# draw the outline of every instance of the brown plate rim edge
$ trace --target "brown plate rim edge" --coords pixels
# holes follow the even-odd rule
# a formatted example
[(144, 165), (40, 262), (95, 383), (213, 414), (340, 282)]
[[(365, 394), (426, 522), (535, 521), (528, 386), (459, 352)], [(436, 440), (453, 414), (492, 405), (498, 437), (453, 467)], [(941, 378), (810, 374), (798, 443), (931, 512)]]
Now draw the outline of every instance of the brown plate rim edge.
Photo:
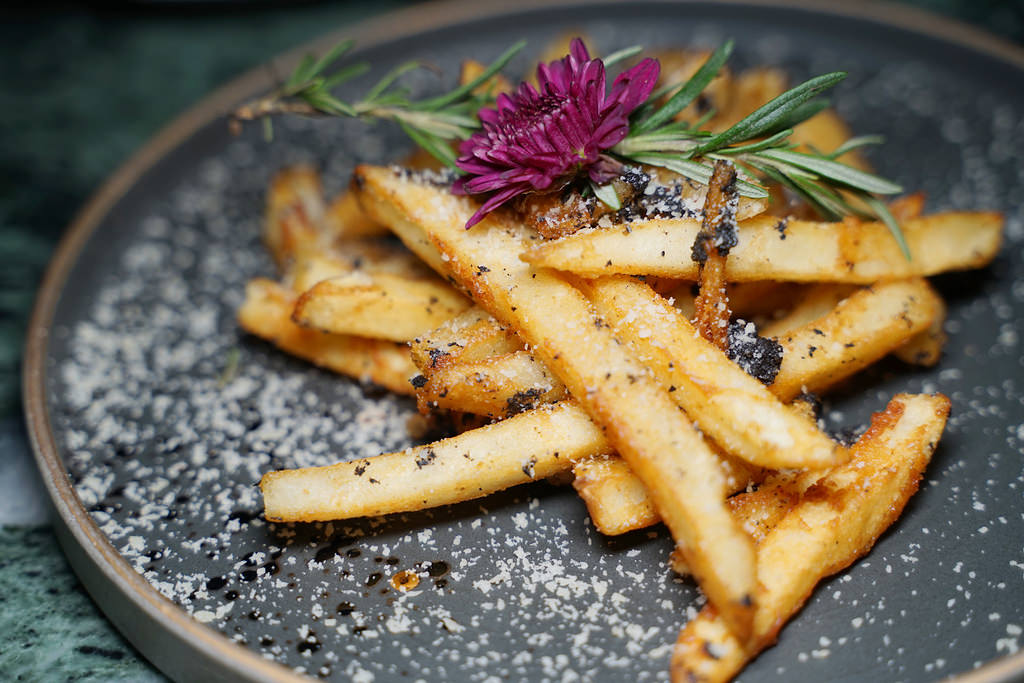
[[(236, 644), (215, 629), (202, 625), (155, 589), (126, 562), (94, 522), (75, 493), (57, 451), (46, 404), (45, 361), (50, 328), (62, 290), (82, 248), (110, 210), (148, 169), (201, 128), (229, 110), (231, 106), (273, 85), (265, 68), (256, 67), (212, 92), (160, 130), (113, 173), (75, 216), (55, 249), (37, 295), (26, 334), (22, 378), (22, 397), (30, 444), (58, 517), (53, 520), (63, 549), (91, 595), (97, 596), (103, 588), (114, 587), (134, 608), (159, 626), (153, 640), (141, 637), (127, 622), (133, 614), (95, 600), (100, 608), (130, 642), (159, 669), (172, 678), (196, 673), (195, 664), (215, 667), (204, 672), (220, 679), (298, 681), (309, 679)], [(445, 0), (388, 12), (319, 37), (272, 59), (282, 70), (289, 71), (306, 52), (323, 50), (345, 37), (358, 36), (361, 48), (456, 24), (542, 9), (619, 4), (619, 0), (547, 2), (538, 0), (481, 4), (470, 0)], [(836, 6), (817, 0), (719, 0), (719, 4), (743, 4), (861, 18), (963, 46), (1024, 69), (1024, 48), (972, 26), (915, 8), (874, 1)], [(995, 659), (957, 679), (965, 683), (1002, 683), (1024, 675), (1024, 653)], [(177, 656), (178, 651), (199, 653), (203, 661), (190, 663)], [(696, 4), (691, 0), (653, 0), (667, 4)]]

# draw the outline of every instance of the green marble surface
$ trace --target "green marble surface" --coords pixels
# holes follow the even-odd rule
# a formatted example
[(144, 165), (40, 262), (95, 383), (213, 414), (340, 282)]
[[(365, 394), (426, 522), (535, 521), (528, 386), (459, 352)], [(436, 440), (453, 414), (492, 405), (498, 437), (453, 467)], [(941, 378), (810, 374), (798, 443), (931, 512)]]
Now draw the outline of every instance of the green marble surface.
[[(52, 249), (79, 206), (131, 152), (183, 110), (222, 83), (278, 53), (329, 30), (405, 4), (399, 0), (361, 1), (338, 3), (213, 3), (213, 10), (188, 3), (155, 3), (159, 8), (123, 4), (119, 9), (63, 11), (44, 5), (9, 13), (0, 24), (0, 229), (0, 633), (0, 676), (6, 680), (146, 681), (163, 679), (109, 625), (70, 571), (48, 525), (44, 495), (30, 461), (18, 397), (21, 347), (32, 298)], [(1024, 6), (1017, 1), (916, 0), (910, 4), (968, 21), (1015, 41), (1024, 43)]]

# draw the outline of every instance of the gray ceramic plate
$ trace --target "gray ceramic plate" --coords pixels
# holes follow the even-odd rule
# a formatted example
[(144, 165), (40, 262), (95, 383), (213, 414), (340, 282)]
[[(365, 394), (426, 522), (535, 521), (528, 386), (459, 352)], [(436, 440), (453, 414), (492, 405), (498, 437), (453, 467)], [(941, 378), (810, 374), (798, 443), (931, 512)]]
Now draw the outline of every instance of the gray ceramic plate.
[[(265, 470), (329, 462), (403, 447), (410, 403), (312, 369), (239, 332), (232, 318), (247, 278), (273, 271), (258, 239), (262, 195), (272, 171), (286, 163), (310, 160), (323, 168), (330, 191), (341, 188), (354, 162), (395, 159), (405, 147), (394, 131), (348, 123), (284, 121), (273, 144), (264, 143), (255, 129), (233, 139), (219, 114), (268, 85), (256, 74), (231, 85), (173, 124), (109, 182), (70, 230), (42, 290), (26, 355), (26, 406), (39, 461), (63, 523), (62, 542), (83, 582), (116, 625), (161, 669), (181, 680), (290, 678), (291, 670), (339, 680), (663, 680), (679, 624), (701, 604), (695, 589), (663, 569), (671, 542), (662, 528), (610, 540), (595, 533), (573, 491), (540, 483), (462, 506), (363, 522), (289, 527), (264, 524), (255, 483)], [(920, 492), (867, 558), (823, 583), (778, 643), (744, 671), (743, 680), (931, 680), (980, 668), (985, 681), (1021, 673), (1024, 659), (1011, 657), (1024, 642), (1023, 372), (1020, 347), (1024, 309), (1021, 199), (1024, 195), (1024, 83), (1021, 52), (944, 23), (889, 24), (875, 8), (853, 17), (794, 5), (645, 3), (475, 9), (466, 4), (426, 5), (351, 30), (378, 70), (413, 56), (435, 61), (449, 74), (464, 56), (487, 60), (524, 35), (535, 50), (564, 28), (581, 27), (602, 51), (635, 43), (716, 45), (729, 36), (738, 40), (734, 64), (780, 64), (796, 79), (827, 70), (848, 69), (851, 78), (835, 93), (836, 106), (857, 131), (884, 133), (890, 142), (872, 158), (881, 172), (928, 193), (931, 208), (996, 208), (1008, 214), (1008, 240), (1002, 255), (985, 271), (937, 280), (950, 302), (949, 346), (940, 367), (926, 371), (885, 362), (834, 398), (827, 415), (834, 428), (857, 428), (896, 391), (942, 391), (953, 398), (954, 414)], [(398, 594), (388, 578), (407, 568), (424, 574), (418, 590)], [(221, 374), (235, 353), (240, 359), (237, 376), (225, 383)], [(425, 77), (415, 88), (440, 87)]]

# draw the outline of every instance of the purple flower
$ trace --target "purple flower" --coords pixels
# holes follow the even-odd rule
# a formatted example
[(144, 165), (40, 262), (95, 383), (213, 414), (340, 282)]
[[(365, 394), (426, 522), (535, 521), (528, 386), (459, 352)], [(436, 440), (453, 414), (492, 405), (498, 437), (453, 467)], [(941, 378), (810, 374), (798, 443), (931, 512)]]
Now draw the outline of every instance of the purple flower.
[(583, 42), (578, 38), (572, 41), (569, 55), (561, 60), (537, 66), (539, 89), (523, 82), (514, 93), (498, 95), (495, 109), (482, 109), (478, 112), (483, 128), (461, 144), (457, 165), (467, 174), (456, 181), (453, 191), (462, 194), (493, 193), (466, 224), (467, 229), (480, 221), (484, 216), (514, 197), (525, 193), (557, 190), (580, 174), (586, 173), (594, 183), (604, 184), (616, 176), (619, 163), (603, 153), (624, 139), (629, 131), (628, 115), (648, 98), (658, 78), (660, 67), (656, 60), (648, 58), (616, 78), (607, 93), (605, 68), (601, 59), (591, 59)]

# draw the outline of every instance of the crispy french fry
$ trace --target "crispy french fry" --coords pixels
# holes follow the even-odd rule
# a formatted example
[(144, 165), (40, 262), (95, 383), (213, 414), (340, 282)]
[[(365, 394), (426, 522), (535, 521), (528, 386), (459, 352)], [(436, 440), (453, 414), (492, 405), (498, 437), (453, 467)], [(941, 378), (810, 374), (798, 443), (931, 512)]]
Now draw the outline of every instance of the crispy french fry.
[(625, 461), (618, 457), (605, 456), (580, 460), (573, 467), (573, 486), (586, 505), (592, 522), (601, 534), (616, 535), (655, 524), (661, 520), (643, 483), (639, 480)]
[(294, 304), (294, 294), (286, 288), (271, 281), (257, 278), (247, 284), (245, 301), (238, 312), (238, 322), (243, 329), (270, 342), (282, 350), (320, 366), (365, 382), (372, 382), (397, 393), (408, 395), (414, 391), (408, 379), (417, 372), (405, 346), (387, 341), (344, 335), (333, 335), (303, 328), (291, 321), (291, 314)]
[(840, 302), (830, 313), (779, 338), (784, 350), (782, 364), (772, 386), (772, 392), (783, 400), (790, 400), (804, 391), (817, 392), (853, 374), (888, 354), (916, 335), (927, 330), (942, 310), (942, 300), (922, 277), (908, 280), (882, 283), (857, 291)]
[(938, 363), (947, 339), (944, 329), (947, 309), (945, 302), (939, 297), (936, 302), (937, 310), (928, 328), (910, 338), (905, 344), (893, 351), (893, 355), (906, 363), (930, 367)]
[[(650, 526), (659, 522), (660, 518), (643, 483), (638, 479), (623, 459), (609, 454), (577, 461), (573, 466), (574, 481), (573, 486), (585, 503), (595, 528), (604, 535), (617, 535)], [(750, 466), (741, 460), (719, 453), (726, 479), (726, 491), (731, 494), (744, 489), (763, 478), (766, 471)], [(676, 553), (682, 562), (682, 553)]]
[[(341, 241), (388, 235), (390, 231), (387, 227), (372, 219), (362, 210), (355, 193), (351, 187), (339, 195), (327, 206), (324, 216), (324, 231), (330, 240)], [(437, 169), (440, 165), (437, 159), (421, 148), (417, 148), (404, 159), (403, 166), (415, 169)]]
[(310, 521), (342, 519), (402, 512), (470, 500), (519, 484), (538, 480), (568, 469), (574, 460), (605, 452), (609, 449), (601, 430), (588, 420), (579, 418), (586, 415), (575, 403), (565, 402), (529, 412), (431, 444), (389, 454), (322, 467), (278, 471), (265, 474), (261, 482), (266, 518), (271, 521)]
[(489, 313), (478, 307), (473, 307), (443, 323), (435, 329), (410, 341), (410, 347), (413, 360), (423, 373), (429, 373), (433, 368), (460, 362), (472, 362), (494, 358), (522, 350), (522, 342), (514, 333), (497, 322)]
[(369, 218), (362, 210), (355, 196), (351, 191), (347, 190), (338, 195), (334, 200), (329, 203), (324, 212), (324, 228), (327, 235), (334, 240), (344, 240), (385, 235), (389, 232), (387, 228)]
[(308, 166), (296, 166), (280, 170), (272, 179), (266, 199), (265, 217), (263, 237), (268, 249), (280, 268), (286, 267), (291, 260), (300, 254), (316, 251), (323, 240), (321, 225), (325, 211), (319, 174), (316, 170)]
[(439, 365), (424, 372), (424, 380), (417, 382), (416, 395), (422, 413), (436, 407), (496, 418), (506, 417), (567, 397), (564, 385), (552, 375), (542, 363), (537, 362), (524, 351), (516, 351), (505, 355), (478, 360)]
[(302, 326), (337, 334), (346, 334), (395, 341), (407, 341), (434, 328), (470, 307), (472, 302), (438, 278), (420, 279), (408, 278), (387, 273), (371, 273), (356, 271), (319, 282), (299, 297), (292, 315), (294, 321)]
[(840, 302), (859, 289), (854, 285), (825, 283), (805, 286), (801, 295), (782, 316), (768, 321), (759, 328), (758, 333), (766, 337), (782, 337), (787, 333), (825, 316), (832, 312)]
[(896, 395), (885, 411), (874, 416), (870, 430), (855, 444), (850, 462), (831, 471), (806, 490), (798, 502), (771, 528), (758, 545), (758, 579), (762, 588), (752, 638), (746, 642), (735, 637), (712, 607), (706, 608), (680, 632), (672, 661), (672, 681), (727, 681), (761, 650), (771, 645), (785, 622), (798, 611), (819, 580), (844, 568), (869, 551), (882, 532), (894, 521), (916, 488), (944, 428), (950, 405), (945, 396)]
[[(695, 240), (692, 251), (699, 264), (698, 294), (694, 301), (695, 314), (694, 323), (701, 336), (720, 350), (727, 351), (729, 347), (728, 331), (731, 315), (725, 278), (726, 256), (737, 236), (737, 219), (735, 208), (739, 195), (736, 185), (737, 177), (736, 167), (729, 161), (717, 159), (708, 187), (703, 212), (702, 227)], [(703, 258), (698, 258), (697, 253), (703, 254)]]
[(462, 226), (475, 210), (469, 200), (406, 178), (388, 169), (361, 166), (357, 170), (363, 205), (371, 215), (387, 224), (417, 253), (429, 244), (436, 253), (432, 260), (470, 292), (481, 307), (513, 326), (541, 359), (562, 379), (572, 394), (606, 431), (609, 440), (643, 482), (706, 593), (741, 638), (749, 631), (754, 602), (752, 543), (729, 515), (724, 503), (725, 481), (716, 458), (664, 390), (659, 387), (647, 370), (624, 350), (578, 290), (550, 271), (535, 271), (516, 257), (535, 235), (514, 222), (501, 223), (494, 215), (469, 231)]
[(804, 295), (808, 285), (774, 281), (753, 281), (731, 284), (728, 289), (729, 303), (735, 316), (748, 320), (760, 318), (772, 318), (779, 311), (788, 309)]
[[(906, 260), (884, 224), (869, 222), (824, 223), (759, 216), (740, 223), (738, 245), (731, 250), (725, 274), (729, 282), (771, 280), (839, 282), (863, 284), (984, 266), (993, 259), (1001, 244), (1003, 217), (996, 212), (949, 212), (907, 220), (902, 227), (914, 258)], [(631, 225), (631, 230), (603, 229), (584, 230), (564, 238), (532, 246), (521, 257), (535, 266), (566, 271), (587, 277), (614, 274), (649, 275), (694, 280), (698, 275), (697, 265), (691, 258), (691, 247), (700, 227), (699, 221), (688, 219), (657, 219)]]
[(611, 324), (617, 336), (633, 345), (642, 359), (664, 383), (669, 384), (672, 397), (723, 450), (755, 465), (774, 469), (791, 468), (820, 468), (834, 466), (847, 458), (847, 452), (818, 429), (815, 424), (792, 412), (760, 382), (746, 373), (711, 342), (706, 339), (666, 301), (645, 284), (626, 277), (608, 277), (595, 280), (583, 287), (601, 316)]
[[(775, 383), (767, 389), (784, 400), (792, 400), (805, 388), (813, 387), (819, 391), (861, 369), (894, 349), (927, 325), (926, 321), (941, 302), (924, 280), (915, 279), (905, 282), (887, 283), (858, 291), (852, 301), (782, 338), (783, 363)], [(603, 469), (591, 469), (583, 481), (589, 492), (584, 497), (598, 530), (611, 535), (633, 530), (659, 521), (650, 501), (641, 497), (644, 488), (628, 468), (615, 465), (615, 470), (607, 469), (612, 480), (605, 486), (599, 480)], [(500, 402), (486, 403), (483, 396), (476, 395), (473, 402), (447, 404), (450, 409), (467, 410), (471, 406), (497, 414), (505, 407)], [(809, 352), (808, 340), (815, 341), (824, 348), (828, 345), (842, 347), (840, 352)], [(500, 374), (496, 367), (488, 370)], [(633, 477), (634, 481), (625, 481), (625, 477)], [(803, 354), (797, 361), (791, 357)], [(459, 367), (455, 362), (452, 372)]]
[[(819, 392), (900, 348), (918, 335), (927, 334), (943, 306), (940, 298), (922, 278), (885, 283), (854, 291), (843, 304), (778, 338), (783, 350), (783, 361), (775, 381), (767, 389), (785, 402), (793, 399), (805, 389)], [(475, 367), (476, 372), (489, 372), (514, 377), (518, 373), (502, 368), (507, 359)], [(501, 403), (488, 403), (484, 397), (477, 397), (476, 402), (490, 413), (499, 414), (502, 409)], [(457, 377), (460, 359), (451, 359), (452, 371)], [(522, 384), (514, 391), (527, 391), (530, 387)], [(450, 409), (468, 410), (450, 402)], [(534, 377), (544, 372), (538, 369), (531, 372)], [(515, 365), (525, 362), (523, 358), (516, 357)]]
[(368, 238), (335, 242), (331, 247), (312, 253), (305, 253), (295, 260), (288, 271), (286, 280), (295, 292), (301, 294), (321, 281), (356, 271), (371, 274), (383, 273), (410, 279), (436, 279), (436, 275), (402, 245), (391, 239)]

